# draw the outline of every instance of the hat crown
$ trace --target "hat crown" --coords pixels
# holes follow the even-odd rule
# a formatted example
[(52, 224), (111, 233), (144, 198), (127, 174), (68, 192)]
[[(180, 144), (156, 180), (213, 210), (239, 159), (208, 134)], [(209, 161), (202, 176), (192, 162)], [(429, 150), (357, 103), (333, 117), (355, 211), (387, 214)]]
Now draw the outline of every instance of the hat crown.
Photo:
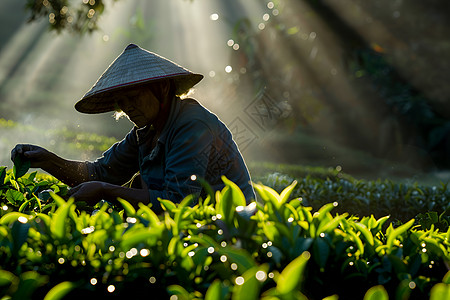
[(134, 44), (130, 44), (124, 49), (127, 50), (138, 47), (138, 46)]
[(154, 53), (143, 49), (134, 44), (130, 44), (125, 49), (113, 62), (101, 76), (90, 90), (86, 94), (83, 98), (102, 92), (125, 86), (166, 78), (182, 75), (193, 74), (188, 70), (167, 59), (160, 56)]

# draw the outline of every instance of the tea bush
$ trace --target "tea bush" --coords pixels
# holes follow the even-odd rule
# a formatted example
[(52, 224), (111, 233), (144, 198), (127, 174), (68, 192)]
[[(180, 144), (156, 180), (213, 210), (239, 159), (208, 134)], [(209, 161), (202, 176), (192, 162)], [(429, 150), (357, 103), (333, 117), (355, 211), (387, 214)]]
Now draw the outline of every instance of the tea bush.
[(19, 178), (20, 168), (9, 170), (0, 168), (0, 204), (2, 208), (0, 222), (0, 298), (29, 299), (129, 298), (147, 295), (160, 299), (306, 299), (403, 299), (447, 299), (450, 294), (450, 241), (450, 230), (443, 231), (431, 223), (430, 228), (415, 224), (415, 218), (403, 223), (391, 222), (388, 216), (377, 218), (373, 215), (353, 216), (347, 213), (331, 213), (342, 205), (333, 200), (317, 209), (303, 205), (305, 201), (295, 197), (299, 183), (294, 180), (279, 193), (267, 185), (254, 184), (260, 200), (245, 207), (244, 196), (237, 186), (224, 177), (225, 189), (214, 192), (204, 183), (210, 194), (196, 205), (190, 205), (193, 197), (186, 197), (179, 205), (166, 200), (160, 200), (165, 212), (160, 215), (154, 214), (150, 207), (141, 204), (137, 210), (124, 200), (119, 199), (115, 210), (106, 202), (91, 213), (65, 197), (67, 187), (53, 178), (33, 172)]
[[(416, 183), (397, 183), (390, 180), (379, 180), (375, 181), (357, 180), (347, 175), (332, 170), (327, 174), (323, 173), (318, 176), (307, 175), (297, 179), (298, 183), (292, 192), (293, 198), (301, 198), (304, 205), (312, 207), (316, 210), (327, 203), (336, 202), (340, 205), (335, 210), (341, 213), (347, 212), (353, 215), (362, 216), (373, 215), (378, 218), (389, 214), (394, 221), (406, 222), (412, 218), (416, 218), (429, 229), (431, 223), (445, 231), (450, 223), (450, 190), (447, 184), (442, 183), (438, 186), (427, 186)], [(273, 173), (260, 178), (260, 182), (271, 187), (280, 192), (294, 180), (292, 177), (278, 173)]]

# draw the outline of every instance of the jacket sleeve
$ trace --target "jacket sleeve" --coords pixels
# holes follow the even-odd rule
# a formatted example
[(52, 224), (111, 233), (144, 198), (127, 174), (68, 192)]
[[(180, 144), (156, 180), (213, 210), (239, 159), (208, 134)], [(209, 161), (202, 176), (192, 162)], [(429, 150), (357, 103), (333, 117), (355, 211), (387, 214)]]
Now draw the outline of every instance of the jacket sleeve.
[(139, 163), (138, 158), (139, 153), (134, 130), (132, 130), (123, 140), (114, 144), (108, 150), (104, 152), (102, 156), (93, 162), (88, 163), (88, 169), (91, 180), (97, 180), (119, 185), (123, 184), (130, 180), (133, 175), (139, 170)]

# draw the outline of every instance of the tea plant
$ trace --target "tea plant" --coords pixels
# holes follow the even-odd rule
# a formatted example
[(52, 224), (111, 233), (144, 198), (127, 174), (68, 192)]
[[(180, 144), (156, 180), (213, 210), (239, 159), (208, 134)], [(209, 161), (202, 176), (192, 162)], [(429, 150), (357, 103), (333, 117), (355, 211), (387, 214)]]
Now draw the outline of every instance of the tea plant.
[[(442, 183), (437, 186), (424, 186), (417, 183), (408, 184), (404, 183), (398, 183), (388, 180), (379, 180), (375, 181), (357, 180), (348, 176), (331, 176), (323, 177), (317, 177), (307, 176), (297, 179), (298, 183), (292, 193), (293, 197), (302, 199), (302, 203), (317, 210), (326, 203), (335, 202), (340, 203), (336, 210), (341, 213), (347, 212), (354, 215), (367, 216), (372, 214), (378, 218), (390, 214), (392, 219), (406, 222), (420, 214), (426, 214), (419, 217), (422, 222), (432, 222), (446, 231), (450, 223), (450, 190), (447, 184)], [(266, 176), (260, 180), (264, 184), (272, 187), (279, 192), (291, 183), (294, 179), (286, 175), (275, 173)], [(439, 217), (439, 221), (433, 216), (425, 215), (429, 212), (435, 212)]]
[(55, 211), (56, 205), (50, 196), (50, 192), (55, 193), (61, 196), (65, 196), (68, 190), (67, 186), (51, 176), (34, 172), (27, 174), (23, 174), (29, 169), (29, 163), (25, 162), (19, 156), (13, 169), (8, 171), (6, 167), (0, 167), (0, 206), (1, 204), (0, 217), (10, 212), (17, 212), (22, 213)]
[[(432, 226), (428, 230), (414, 224), (414, 218), (398, 226), (389, 222), (389, 217), (357, 217), (344, 213), (331, 214), (338, 204), (330, 202), (316, 211), (291, 196), (299, 184), (294, 181), (280, 193), (265, 185), (255, 184), (260, 200), (247, 206), (242, 193), (234, 183), (224, 178), (225, 189), (214, 192), (204, 183), (209, 195), (193, 206), (193, 197), (188, 197), (178, 204), (161, 199), (164, 213), (157, 216), (149, 206), (142, 205), (136, 210), (126, 200), (119, 199), (120, 210), (115, 210), (105, 204), (95, 213), (86, 212), (75, 205), (72, 199), (64, 200), (64, 187), (61, 183), (48, 181), (42, 186), (34, 173), (19, 178), (12, 172), (2, 169), (3, 184), (24, 196), (15, 202), (6, 196), (9, 190), (2, 189), (2, 200), (9, 202), (0, 219), (0, 297), (45, 299), (105, 298), (130, 298), (148, 294), (158, 298), (168, 298), (174, 294), (179, 299), (319, 299), (327, 297), (378, 299), (396, 298), (403, 299), (437, 299), (449, 294), (450, 275), (448, 271), (450, 244), (450, 230), (442, 231)], [(42, 188), (49, 188), (50, 199), (44, 201), (35, 195)], [(30, 209), (14, 210), (20, 201), (29, 203)]]

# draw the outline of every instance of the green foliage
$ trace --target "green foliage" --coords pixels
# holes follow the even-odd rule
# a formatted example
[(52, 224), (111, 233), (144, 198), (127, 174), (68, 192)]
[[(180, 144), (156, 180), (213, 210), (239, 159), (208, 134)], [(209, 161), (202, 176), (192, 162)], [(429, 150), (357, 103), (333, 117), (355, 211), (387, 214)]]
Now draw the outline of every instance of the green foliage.
[[(81, 297), (109, 297), (130, 298), (149, 293), (157, 298), (167, 298), (174, 294), (180, 299), (323, 299), (352, 298), (367, 299), (408, 298), (435, 298), (448, 294), (449, 274), (446, 266), (450, 259), (450, 230), (425, 229), (414, 224), (414, 218), (398, 226), (388, 222), (388, 217), (377, 218), (373, 216), (357, 217), (346, 214), (331, 214), (337, 203), (326, 203), (316, 211), (292, 196), (299, 183), (293, 182), (279, 193), (270, 187), (260, 184), (254, 185), (262, 201), (245, 206), (237, 185), (224, 178), (225, 188), (192, 205), (193, 197), (188, 197), (178, 204), (165, 200), (160, 200), (165, 212), (157, 216), (149, 206), (141, 204), (137, 210), (123, 199), (119, 199), (121, 207), (118, 211), (104, 204), (93, 213), (80, 209), (72, 200), (63, 200), (66, 189), (62, 183), (33, 173), (16, 179), (13, 172), (2, 168), (0, 174), (3, 184), (0, 189), (2, 209), (0, 221), (0, 297), (43, 299), (69, 299)], [(49, 189), (50, 198), (43, 200), (35, 196), (42, 189)], [(27, 209), (19, 209), (28, 200)]]
[[(348, 213), (359, 216), (367, 216), (372, 214), (378, 218), (388, 215), (393, 219), (405, 222), (417, 216), (420, 223), (429, 227), (432, 223), (443, 230), (448, 229), (450, 205), (450, 190), (447, 184), (442, 183), (437, 186), (426, 186), (415, 183), (399, 183), (388, 180), (378, 180), (374, 181), (358, 180), (346, 175), (335, 176), (331, 172), (328, 176), (307, 176), (297, 179), (298, 183), (292, 193), (292, 197), (301, 199), (303, 205), (311, 206), (316, 210), (327, 203), (338, 203), (337, 211), (341, 213)], [(276, 191), (280, 192), (294, 180), (292, 177), (278, 173), (273, 173), (259, 179), (263, 184), (273, 187)], [(432, 215), (426, 214), (433, 211)]]
[(103, 13), (105, 8), (104, 1), (100, 0), (90, 1), (79, 1), (78, 5), (75, 6), (71, 1), (63, 0), (41, 1), (43, 0), (27, 0), (26, 8), (30, 13), (29, 21), (34, 21), (43, 18), (48, 18), (49, 28), (57, 32), (64, 30), (82, 34), (86, 32), (92, 32), (98, 29), (98, 20)]
[(67, 193), (68, 187), (53, 177), (45, 174), (38, 174), (37, 171), (24, 175), (29, 166), (29, 162), (24, 162), (20, 159), (16, 159), (16, 163), (12, 171), (4, 167), (0, 167), (0, 204), (2, 208), (0, 211), (0, 217), (2, 217), (10, 212), (29, 213), (43, 213), (54, 212), (56, 206), (55, 202), (51, 199), (51, 194), (54, 193), (64, 197)]

